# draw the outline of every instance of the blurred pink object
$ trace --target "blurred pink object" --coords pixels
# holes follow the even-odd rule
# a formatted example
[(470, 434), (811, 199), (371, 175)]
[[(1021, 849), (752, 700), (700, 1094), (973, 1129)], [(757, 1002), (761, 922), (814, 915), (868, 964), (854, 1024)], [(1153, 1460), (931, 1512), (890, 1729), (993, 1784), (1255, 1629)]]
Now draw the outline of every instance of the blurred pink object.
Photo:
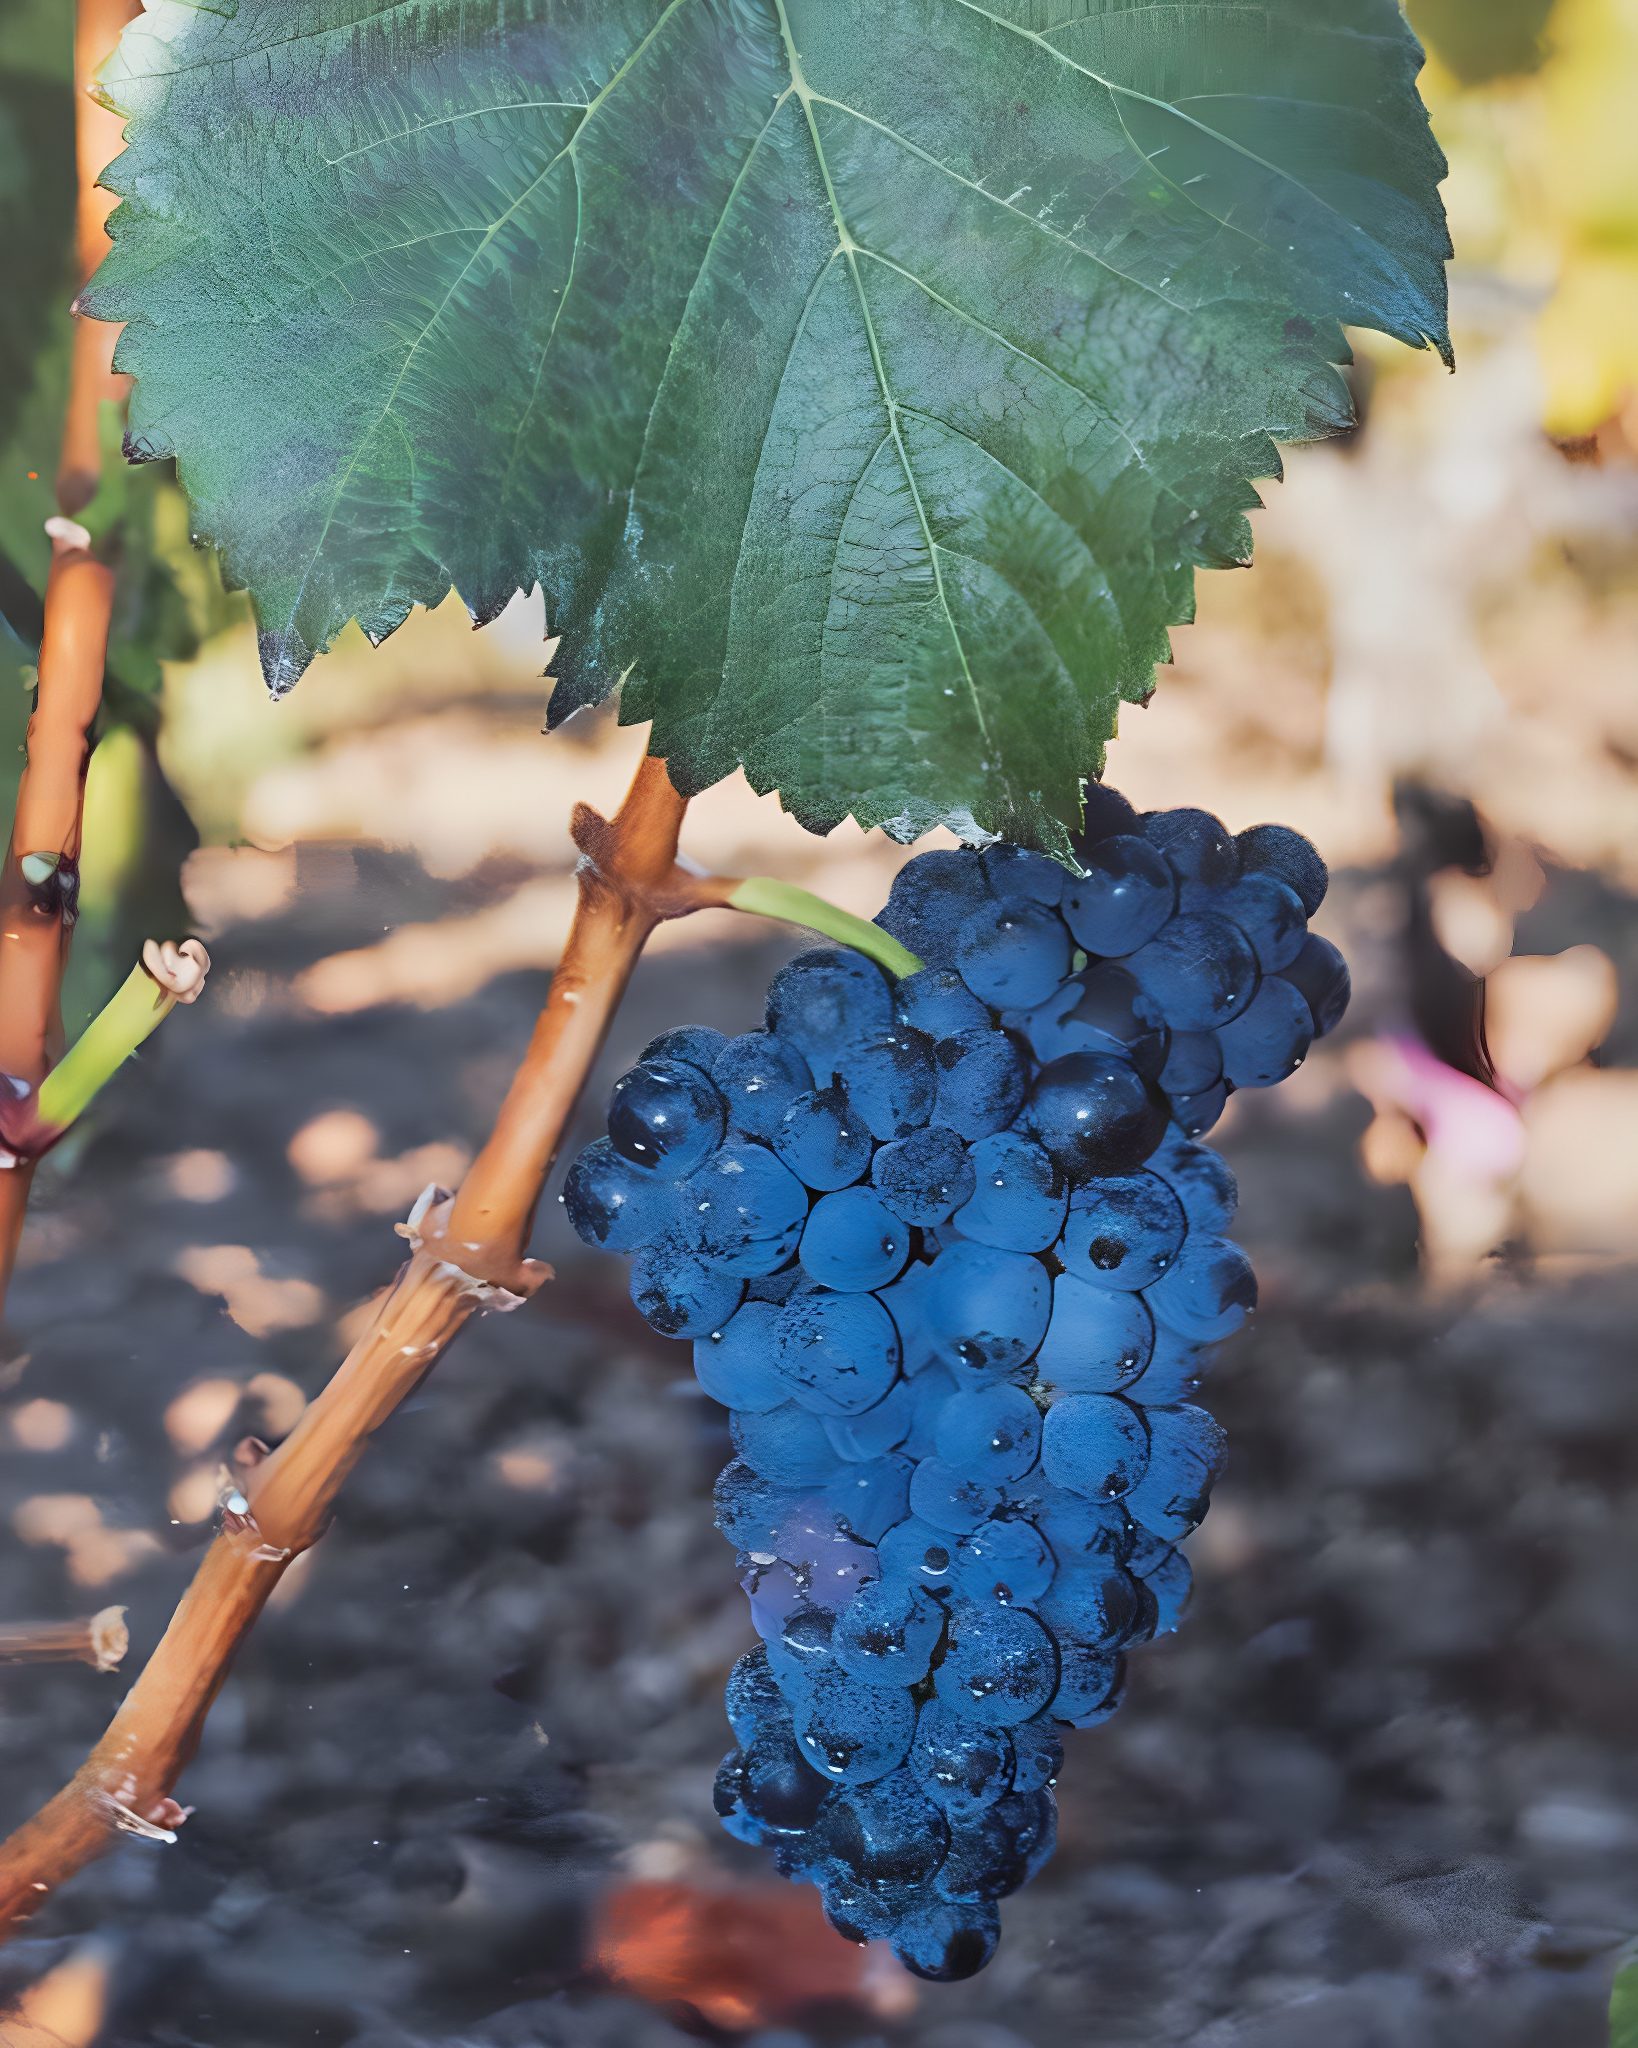
[(1389, 1035), (1375, 1041), (1379, 1072), (1395, 1105), (1422, 1129), (1428, 1146), (1480, 1178), (1497, 1179), (1515, 1174), (1523, 1163), (1525, 1128), (1517, 1108), (1501, 1094), (1442, 1062), (1418, 1037), (1407, 1035)]

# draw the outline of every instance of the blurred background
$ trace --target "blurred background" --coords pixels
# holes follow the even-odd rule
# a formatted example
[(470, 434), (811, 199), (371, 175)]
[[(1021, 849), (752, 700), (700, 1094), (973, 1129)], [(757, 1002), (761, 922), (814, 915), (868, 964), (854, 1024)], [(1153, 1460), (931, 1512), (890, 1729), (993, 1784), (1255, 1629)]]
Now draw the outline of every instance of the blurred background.
[[(1371, 335), (1357, 336), (1355, 434), (1288, 454), (1248, 573), (1209, 575), (1151, 706), (1125, 712), (1106, 777), (1140, 807), (1202, 804), (1235, 828), (1279, 818), (1313, 837), (1334, 874), (1317, 926), (1348, 953), (1357, 990), (1348, 1021), (1281, 1090), (1235, 1098), (1213, 1138), (1235, 1167), (1264, 1306), (1207, 1387), (1233, 1448), (1213, 1514), (1191, 1544), (1198, 1590), (1182, 1634), (1142, 1653), (1117, 1720), (1069, 1740), (1057, 1861), (1005, 1910), (1001, 1957), (971, 1985), (932, 1988), (828, 1933), (813, 1902), (719, 1833), (709, 1807), (726, 1671), (753, 1636), (709, 1502), (725, 1420), (626, 1303), (621, 1263), (582, 1250), (548, 1197), (535, 1245), (559, 1276), (525, 1314), (475, 1326), (369, 1453), (327, 1538), (288, 1576), (223, 1695), (178, 1797), (197, 1808), (175, 1848), (131, 1840), (67, 1889), (0, 1958), (5, 2043), (675, 2048), (694, 2037), (772, 2047), (1592, 2048), (1606, 2040), (1610, 1980), (1638, 1929), (1638, 1349), (1638, 0), (1418, 0), (1434, 125), (1449, 155), (1457, 375)], [(176, 1017), (39, 1176), (0, 1367), (0, 1624), (125, 1606), (139, 1669), (208, 1539), (226, 1445), (288, 1432), (396, 1264), (392, 1224), (428, 1179), (455, 1180), (484, 1136), (539, 1004), (573, 905), (570, 804), (615, 805), (644, 742), (600, 713), (541, 737), (551, 662), (538, 595), (475, 634), (454, 599), (374, 650), (353, 628), (283, 704), (264, 697), (245, 600), (223, 593), (167, 471), (113, 467), (100, 508), (124, 551), (107, 707), (91, 772), (84, 902), (66, 1008), (73, 1033), (125, 972), (142, 936), (200, 930), (218, 960), (207, 1001)], [(71, 11), (63, 0), (0, 0), (0, 782), (14, 784), (31, 683), (66, 378), (73, 233)], [(662, 929), (639, 973), (572, 1142), (595, 1135), (608, 1085), (656, 1031), (685, 1020), (744, 1030), (799, 934), (716, 911)], [(818, 841), (736, 779), (691, 807), (684, 849), (715, 869), (781, 875), (869, 916), (909, 851), (848, 826)], [(73, 1772), (123, 1683), (79, 1667), (0, 1669), (0, 1821), (11, 1827)]]

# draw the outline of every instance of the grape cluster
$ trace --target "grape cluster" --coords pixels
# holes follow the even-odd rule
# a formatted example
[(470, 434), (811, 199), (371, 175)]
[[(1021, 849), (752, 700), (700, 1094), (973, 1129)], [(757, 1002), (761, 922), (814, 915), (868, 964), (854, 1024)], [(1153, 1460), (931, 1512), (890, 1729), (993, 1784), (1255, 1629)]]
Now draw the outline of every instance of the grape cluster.
[(1323, 862), (1305, 838), (1275, 825), (1237, 835), (1198, 810), (1139, 814), (1100, 791), (1105, 832), (1082, 845), (1083, 874), (1011, 845), (924, 854), (902, 869), (878, 922), (924, 964), (896, 984), (859, 952), (814, 950), (783, 967), (769, 988), (765, 1028), (734, 1039), (693, 1027), (665, 1032), (613, 1089), (607, 1132), (575, 1161), (562, 1199), (585, 1242), (632, 1255), (631, 1296), (654, 1328), (692, 1341), (700, 1385), (730, 1411), (736, 1456), (718, 1480), (718, 1526), (737, 1549), (760, 1645), (735, 1666), (726, 1703), (737, 1745), (719, 1770), (715, 1804), (732, 1835), (770, 1848), (785, 1875), (817, 1884), (832, 1925), (852, 1939), (886, 1938), (913, 1972), (949, 1980), (982, 1968), (998, 1941), (998, 1904), (1052, 1855), (1061, 1726), (1096, 1726), (1120, 1704), (1126, 1649), (1176, 1625), (1191, 1579), (1177, 1544), (1202, 1518), (1223, 1454), (1223, 1431), (1194, 1398), (1214, 1352), (1256, 1303), (1250, 1263), (1226, 1235), (1236, 1189), (1219, 1155), (1197, 1144), (1233, 1089), (1278, 1083), (1343, 1013), (1349, 976), (1337, 950), (1305, 928), (1327, 885)]

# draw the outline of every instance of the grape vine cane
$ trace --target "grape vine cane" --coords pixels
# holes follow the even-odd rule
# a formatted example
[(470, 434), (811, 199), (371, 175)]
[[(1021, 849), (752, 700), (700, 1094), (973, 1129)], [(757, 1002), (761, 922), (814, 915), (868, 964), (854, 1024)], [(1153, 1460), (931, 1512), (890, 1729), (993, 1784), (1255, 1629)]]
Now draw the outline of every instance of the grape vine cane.
[(1097, 1726), (1121, 1703), (1125, 1650), (1176, 1626), (1191, 1580), (1177, 1542), (1200, 1523), (1223, 1456), (1223, 1432), (1192, 1397), (1257, 1296), (1246, 1257), (1227, 1237), (1235, 1183), (1218, 1155), (1198, 1145), (1234, 1088), (1277, 1085), (1344, 1013), (1349, 974), (1334, 946), (1306, 929), (1327, 888), (1324, 863), (1300, 834), (1267, 825), (1233, 836), (1202, 811), (1125, 812), (1107, 791), (1079, 874), (1015, 845), (923, 854), (903, 868), (878, 923), (911, 954), (900, 979), (836, 950), (802, 954), (769, 987), (765, 1028), (731, 1039), (699, 1027), (667, 1031), (613, 1088), (607, 1133), (574, 1161), (561, 1199), (586, 1243), (633, 1254), (631, 1298), (655, 1329), (692, 1342), (701, 1387), (730, 1410), (736, 1456), (717, 1484), (718, 1526), (736, 1549), (761, 1647), (740, 1659), (727, 1688), (736, 1746), (718, 1772), (715, 1805), (732, 1835), (770, 1848), (785, 1875), (817, 1883), (832, 1925), (856, 1941), (884, 1937), (918, 1975), (959, 1979), (987, 1963), (999, 1936), (998, 1900), (1028, 1881), (1053, 1852), (1060, 1726)]
[[(11, 1927), (123, 1828), (174, 1835), (174, 1788), (235, 1649), (291, 1558), (317, 1538), (364, 1443), (474, 1312), (513, 1306), (548, 1278), (526, 1255), (535, 1203), (633, 965), (656, 923), (710, 904), (796, 919), (847, 949), (804, 956), (775, 979), (764, 1033), (669, 1032), (615, 1091), (607, 1138), (576, 1161), (563, 1195), (583, 1236), (632, 1256), (633, 1297), (655, 1326), (694, 1339), (702, 1383), (732, 1408), (738, 1453), (718, 1493), (764, 1643), (729, 1685), (736, 1748), (717, 1784), (726, 1824), (820, 1886), (833, 1922), (937, 1977), (970, 1973), (994, 1947), (997, 1901), (1051, 1853), (1058, 1722), (1087, 1726), (1114, 1709), (1124, 1648), (1175, 1622), (1188, 1579), (1174, 1542), (1202, 1513), (1222, 1439), (1191, 1395), (1254, 1288), (1226, 1228), (1233, 1183), (1200, 1138), (1233, 1088), (1276, 1082), (1341, 1012), (1347, 971), (1307, 926), (1325, 871), (1296, 835), (1177, 811), (1139, 817), (1096, 784), (1121, 701), (1146, 701), (1200, 568), (1246, 562), (1253, 477), (1279, 474), (1276, 444), (1348, 425), (1346, 322), (1445, 352), (1443, 168), (1415, 87), (1421, 53), (1392, 0), (1191, 0), (1179, 9), (988, 0), (440, 0), (204, 9), (158, 0), (124, 35), (98, 90), (129, 119), (108, 257), (77, 305), (87, 321), (122, 322), (132, 460), (175, 455), (200, 535), (257, 605), (268, 684), (282, 692), (351, 617), (376, 641), (455, 586), (480, 624), (538, 582), (560, 645), (550, 724), (618, 689), (622, 718), (651, 721), (650, 756), (613, 821), (576, 809), (580, 905), (536, 1032), (491, 1138), (459, 1191), (428, 1190), (404, 1228), (412, 1253), (370, 1327), (290, 1437), (242, 1478), (193, 1586), (91, 1760), (0, 1853), (0, 1918)], [(966, 847), (913, 860), (873, 926), (772, 881), (701, 877), (676, 855), (687, 799), (738, 767), (813, 830), (851, 816), (907, 842), (943, 823)]]

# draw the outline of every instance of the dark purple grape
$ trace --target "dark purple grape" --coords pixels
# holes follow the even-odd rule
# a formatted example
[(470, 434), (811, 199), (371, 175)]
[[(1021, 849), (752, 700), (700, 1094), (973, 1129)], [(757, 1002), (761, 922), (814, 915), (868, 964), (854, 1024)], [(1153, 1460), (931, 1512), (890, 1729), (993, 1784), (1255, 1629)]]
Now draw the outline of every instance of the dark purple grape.
[(977, 1244), (958, 1242), (943, 1252), (935, 1262), (926, 1289), (922, 1316), (941, 1359), (965, 1382), (1014, 1376), (1024, 1369), (1045, 1335), (1051, 1311), (1051, 1281), (1038, 1259)]
[(1044, 1475), (1058, 1486), (1092, 1499), (1111, 1500), (1122, 1498), (1142, 1479), (1149, 1460), (1148, 1434), (1143, 1415), (1130, 1403), (1110, 1394), (1074, 1394), (1058, 1399), (1047, 1412), (1043, 1428), (1041, 1461)]
[(690, 1245), (713, 1263), (736, 1275), (769, 1274), (786, 1264), (799, 1245), (808, 1215), (807, 1191), (802, 1182), (768, 1150), (750, 1139), (729, 1139), (694, 1174), (680, 1191), (681, 1229)]
[(1043, 1480), (1042, 1495), (1033, 1506), (1034, 1519), (1048, 1539), (1061, 1567), (1070, 1572), (1090, 1570), (1096, 1573), (1126, 1561), (1132, 1545), (1132, 1525), (1121, 1503), (1089, 1499)]
[(955, 933), (966, 916), (993, 898), (977, 851), (935, 850), (912, 859), (895, 877), (887, 904), (874, 921), (921, 960), (925, 967), (955, 968)]
[(785, 1109), (771, 1137), (772, 1149), (809, 1189), (835, 1190), (857, 1181), (870, 1164), (872, 1149), (870, 1131), (862, 1118), (853, 1114), (844, 1089), (839, 1084), (798, 1095)]
[[(950, 1834), (943, 1812), (929, 1799), (909, 1768), (895, 1768), (872, 1783), (853, 1782), (826, 1803), (817, 1828), (828, 1861), (840, 1866), (867, 1892), (883, 1899), (925, 1885), (944, 1858)], [(894, 1697), (874, 1690), (864, 1696), (873, 1705)]]
[(1160, 1010), (1172, 1030), (1205, 1030), (1226, 1024), (1246, 1010), (1258, 986), (1259, 973), (1254, 952), (1244, 934), (1224, 917), (1181, 913), (1126, 963), (1148, 1000)]
[(1291, 983), (1302, 995), (1314, 1020), (1315, 1036), (1324, 1036), (1336, 1027), (1346, 1010), (1351, 995), (1351, 979), (1346, 962), (1337, 948), (1318, 934), (1310, 934), (1301, 951), (1291, 965), (1281, 970), (1281, 978)]
[(1174, 1131), (1169, 1133), (1148, 1163), (1149, 1169), (1164, 1178), (1177, 1194), (1191, 1230), (1214, 1235), (1222, 1235), (1233, 1218), (1237, 1204), (1237, 1188), (1232, 1171), (1217, 1151), (1191, 1143)]
[(999, 1910), (991, 1899), (954, 1902), (931, 1896), (920, 1900), (900, 1915), (889, 1937), (895, 1956), (914, 1975), (928, 1981), (943, 1983), (966, 1980), (981, 1971), (993, 1957), (1000, 1940)]
[(1292, 889), (1300, 901), (1306, 917), (1313, 917), (1323, 901), (1328, 887), (1328, 870), (1323, 859), (1310, 841), (1287, 826), (1263, 823), (1236, 834), (1241, 875), (1267, 872)]
[[(917, 1409), (916, 1382), (903, 1378), (896, 1381), (885, 1397), (868, 1410), (852, 1415), (823, 1417), (826, 1432), (839, 1456), (853, 1462), (869, 1462), (899, 1449), (914, 1427)], [(768, 1366), (769, 1377), (778, 1381), (778, 1375)]]
[(1064, 1750), (1062, 1739), (1049, 1719), (1039, 1716), (1032, 1721), (1015, 1726), (1011, 1731), (1014, 1753), (1013, 1790), (1026, 1793), (1047, 1789), (1055, 1783), (1063, 1764)]
[(766, 1027), (797, 1047), (822, 1086), (850, 1047), (882, 1037), (892, 1025), (893, 999), (889, 982), (881, 970), (860, 953), (819, 948), (796, 957), (776, 974), (767, 993)]
[(812, 1074), (796, 1046), (762, 1029), (741, 1035), (727, 1043), (712, 1066), (712, 1080), (727, 1104), (730, 1124), (753, 1136), (771, 1142), (794, 1099), (812, 1090)]
[(771, 1365), (778, 1311), (772, 1304), (745, 1301), (719, 1329), (694, 1341), (693, 1358), (695, 1374), (702, 1388), (712, 1398), (730, 1409), (764, 1413), (790, 1399), (790, 1390)]
[(1188, 1226), (1179, 1200), (1165, 1181), (1152, 1172), (1142, 1171), (1134, 1175), (1095, 1180), (1076, 1192), (1063, 1236), (1061, 1256), (1069, 1273), (1092, 1284), (1119, 1291), (1135, 1291), (1148, 1286), (1171, 1268), (1184, 1242)]
[(1024, 1100), (1025, 1070), (1014, 1043), (1004, 1032), (987, 1030), (968, 1030), (937, 1042), (934, 1057), (937, 1069), (934, 1117), (937, 1124), (953, 1130), (970, 1143), (1010, 1125)]
[(1030, 1719), (1046, 1707), (1057, 1689), (1059, 1677), (1057, 1650), (1049, 1632), (1033, 1614), (996, 1604), (956, 1599), (950, 1606), (944, 1656), (933, 1678), (937, 1697), (953, 1712), (986, 1726), (1005, 1726)]
[(1125, 1657), (1067, 1637), (1060, 1638), (1060, 1686), (1049, 1711), (1055, 1721), (1081, 1729), (1097, 1726), (1112, 1717), (1125, 1697)]
[(744, 1750), (737, 1789), (739, 1807), (769, 1833), (797, 1834), (811, 1828), (831, 1788), (831, 1781), (811, 1770), (789, 1728), (771, 1729), (759, 1734)]
[(1221, 1081), (1197, 1094), (1169, 1097), (1174, 1125), (1184, 1137), (1197, 1140), (1206, 1135), (1220, 1120), (1228, 1098), (1228, 1084)]
[(673, 1060), (694, 1066), (708, 1078), (714, 1078), (714, 1064), (730, 1041), (725, 1034), (709, 1027), (683, 1026), (661, 1033), (643, 1049), (640, 1060), (643, 1065), (658, 1060)]
[(1134, 1293), (1094, 1285), (1066, 1272), (1053, 1281), (1050, 1324), (1033, 1362), (1038, 1379), (1058, 1393), (1113, 1393), (1122, 1390), (1145, 1369), (1153, 1346), (1153, 1318), (1143, 1299)]
[(1231, 888), (1217, 896), (1211, 908), (1237, 925), (1251, 944), (1261, 971), (1267, 975), (1287, 966), (1299, 955), (1307, 933), (1302, 904), (1295, 892), (1270, 873), (1253, 873), (1242, 876)]
[(1258, 1302), (1255, 1273), (1242, 1249), (1230, 1241), (1192, 1231), (1172, 1269), (1143, 1294), (1157, 1321), (1193, 1343), (1218, 1342), (1238, 1329)]
[[(824, 1496), (838, 1527), (854, 1534), (861, 1543), (873, 1544), (908, 1514), (909, 1484), (914, 1470), (913, 1462), (905, 1456), (886, 1454), (869, 1461), (850, 1461), (826, 1486)], [(829, 1425), (834, 1418), (821, 1418)]]
[(1158, 1077), (1160, 1087), (1175, 1102), (1178, 1097), (1191, 1097), (1213, 1087), (1222, 1076), (1222, 1050), (1216, 1031), (1172, 1033), (1165, 1062)]
[(838, 1064), (838, 1077), (846, 1088), (851, 1109), (862, 1118), (874, 1137), (883, 1141), (898, 1138), (927, 1123), (933, 1107), (937, 1076), (933, 1060), (933, 1041), (924, 1033), (898, 1023), (883, 1038), (849, 1049)]
[(1041, 1252), (1056, 1242), (1064, 1222), (1067, 1194), (1061, 1176), (1044, 1148), (1022, 1133), (1007, 1130), (978, 1141), (969, 1149), (976, 1183), (972, 1198), (955, 1213), (954, 1224), (964, 1238), (999, 1249), (1020, 1252)]
[(1055, 909), (1037, 902), (1014, 900), (986, 905), (970, 913), (957, 931), (956, 964), (968, 986), (982, 1001), (997, 1009), (1025, 1009), (1045, 1000), (1070, 971), (1072, 946), (1069, 931)]
[(952, 1569), (953, 1586), (962, 1597), (982, 1603), (993, 1601), (1005, 1606), (1031, 1607), (1052, 1582), (1057, 1567), (1053, 1552), (1039, 1530), (1029, 1520), (991, 1520), (957, 1538)]
[(632, 1262), (629, 1285), (632, 1302), (652, 1327), (663, 1335), (680, 1338), (704, 1338), (726, 1323), (738, 1307), (744, 1292), (744, 1280), (694, 1252), (675, 1237), (668, 1234), (637, 1253)]
[(1187, 1557), (1165, 1539), (1141, 1529), (1128, 1568), (1147, 1587), (1156, 1604), (1153, 1635), (1175, 1632), (1187, 1605), (1192, 1587), (1192, 1571)]
[(1073, 1186), (1097, 1175), (1131, 1173), (1146, 1160), (1163, 1138), (1168, 1120), (1164, 1098), (1125, 1061), (1113, 1054), (1074, 1053), (1042, 1067), (1031, 1088), (1024, 1123)]
[(900, 1140), (883, 1146), (876, 1154), (871, 1169), (872, 1183), (886, 1206), (904, 1221), (926, 1228), (943, 1222), (972, 1196), (975, 1184), (973, 1168), (959, 1133), (935, 1123)]
[[(813, 1670), (805, 1698), (793, 1705), (793, 1729), (803, 1757), (814, 1770), (831, 1782), (861, 1788), (880, 1780), (902, 1763), (914, 1733), (917, 1709), (908, 1691), (863, 1685), (831, 1658)], [(819, 1823), (829, 1841), (835, 1841), (831, 1821), (836, 1809), (829, 1804)], [(943, 1829), (942, 1815), (929, 1808), (938, 1831)]]
[(1079, 858), (1084, 862), (1091, 847), (1111, 837), (1142, 835), (1142, 817), (1121, 793), (1095, 780), (1084, 785), (1082, 795), (1082, 820), (1079, 830), (1071, 832), (1071, 841)]
[(774, 1486), (793, 1490), (827, 1482), (842, 1467), (825, 1434), (819, 1417), (792, 1401), (781, 1407), (761, 1413), (737, 1412), (730, 1417), (730, 1432), (738, 1455), (754, 1472)]
[(1036, 1603), (1035, 1612), (1056, 1637), (1069, 1637), (1113, 1652), (1127, 1644), (1144, 1611), (1136, 1582), (1129, 1572), (1111, 1562), (1101, 1570), (1081, 1570), (1062, 1574)]
[(1290, 1077), (1304, 1061), (1312, 1039), (1312, 1021), (1306, 1002), (1293, 985), (1276, 976), (1265, 979), (1245, 1013), (1216, 1034), (1221, 1041), (1225, 1079), (1236, 1087), (1271, 1087)]
[(715, 1526), (737, 1552), (771, 1554), (787, 1516), (801, 1496), (763, 1477), (742, 1460), (736, 1458), (720, 1472), (714, 1488)]
[(1006, 1728), (976, 1724), (934, 1697), (923, 1704), (906, 1766), (926, 1793), (957, 1827), (975, 1818), (1011, 1789), (1014, 1769), (1013, 1740)]
[(914, 1516), (889, 1529), (876, 1546), (883, 1584), (917, 1587), (929, 1592), (942, 1593), (950, 1588), (956, 1538), (954, 1533), (939, 1528)]
[(634, 1253), (675, 1227), (678, 1218), (677, 1187), (658, 1171), (632, 1163), (605, 1136), (585, 1148), (571, 1166), (560, 1199), (578, 1236), (587, 1245), (621, 1253)]
[(869, 1293), (814, 1292), (794, 1297), (779, 1312), (773, 1367), (790, 1387), (795, 1401), (818, 1414), (849, 1415), (865, 1412), (885, 1396), (898, 1376), (900, 1349), (897, 1330), (887, 1310)]
[(1043, 1868), (1056, 1847), (1056, 1805), (1050, 1790), (1008, 1794), (988, 1808), (976, 1821), (953, 1832), (948, 1853), (934, 1881), (937, 1892), (955, 1901), (995, 1900), (1017, 1891)]
[(1239, 851), (1235, 841), (1215, 816), (1199, 809), (1181, 808), (1144, 814), (1144, 837), (1162, 854), (1181, 884), (1199, 884), (1212, 889), (1226, 889), (1235, 879), (1239, 866)]
[(935, 1040), (954, 1036), (966, 1030), (989, 1028), (991, 1021), (989, 1009), (972, 993), (955, 968), (927, 968), (898, 982), (896, 993), (896, 1014), (899, 1022)]
[(1126, 1390), (1131, 1398), (1147, 1405), (1165, 1406), (1192, 1400), (1216, 1359), (1217, 1345), (1196, 1343), (1161, 1324), (1156, 1324), (1151, 1359), (1137, 1383)]
[(1037, 1462), (1042, 1416), (1029, 1396), (1016, 1386), (1004, 1382), (956, 1394), (945, 1406), (935, 1429), (938, 1458), (962, 1476), (993, 1484), (1006, 1485), (1023, 1479)]
[(868, 1188), (852, 1187), (822, 1196), (809, 1213), (799, 1245), (803, 1268), (822, 1286), (839, 1292), (869, 1292), (888, 1285), (906, 1265), (910, 1250), (910, 1229)]
[(1007, 1493), (1000, 1484), (969, 1478), (935, 1456), (922, 1459), (916, 1464), (910, 1486), (910, 1505), (913, 1517), (953, 1536), (969, 1533), (1007, 1505)]
[(769, 1668), (765, 1646), (760, 1643), (739, 1658), (731, 1671), (725, 1690), (725, 1711), (740, 1747), (747, 1746), (768, 1728), (790, 1730), (789, 1709)]
[(843, 1668), (866, 1685), (892, 1688), (913, 1686), (925, 1677), (944, 1628), (944, 1612), (937, 1602), (918, 1587), (876, 1581), (861, 1590), (839, 1619), (833, 1638), (833, 1650)]
[(1190, 1404), (1147, 1410), (1150, 1437), (1150, 1463), (1141, 1481), (1126, 1495), (1125, 1508), (1142, 1527), (1176, 1543), (1203, 1521), (1213, 1487), (1222, 1470), (1226, 1454), (1226, 1433), (1209, 1412)]
[(608, 1115), (608, 1132), (614, 1149), (640, 1166), (661, 1167), (670, 1178), (681, 1179), (694, 1171), (721, 1143), (726, 1124), (725, 1105), (710, 1080), (693, 1065), (671, 1060), (641, 1065), (621, 1077), (613, 1086)]
[(1060, 909), (1078, 945), (1095, 958), (1120, 957), (1134, 952), (1154, 935), (1172, 914), (1176, 903), (1176, 878), (1160, 853), (1143, 839), (1130, 833), (1106, 838), (1086, 853), (1086, 874), (1066, 883)]
[(981, 862), (991, 889), (999, 902), (1031, 903), (1050, 907), (1056, 907), (1070, 876), (1060, 863), (1041, 854), (1007, 842), (994, 842), (981, 852)]

